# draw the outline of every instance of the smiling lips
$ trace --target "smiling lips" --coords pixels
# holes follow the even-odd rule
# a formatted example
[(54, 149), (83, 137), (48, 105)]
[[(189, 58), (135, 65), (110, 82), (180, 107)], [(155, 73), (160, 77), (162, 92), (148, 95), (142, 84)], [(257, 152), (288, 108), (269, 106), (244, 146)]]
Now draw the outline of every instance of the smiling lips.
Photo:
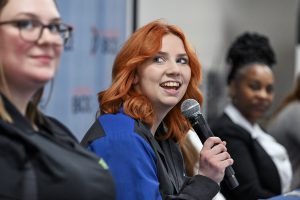
[(164, 82), (159, 85), (165, 89), (169, 89), (178, 90), (182, 84), (180, 82), (176, 81), (167, 81), (169, 82)]
[(53, 57), (48, 55), (35, 55), (37, 56), (33, 56), (31, 57), (37, 60), (41, 63), (44, 64), (48, 64), (52, 61)]

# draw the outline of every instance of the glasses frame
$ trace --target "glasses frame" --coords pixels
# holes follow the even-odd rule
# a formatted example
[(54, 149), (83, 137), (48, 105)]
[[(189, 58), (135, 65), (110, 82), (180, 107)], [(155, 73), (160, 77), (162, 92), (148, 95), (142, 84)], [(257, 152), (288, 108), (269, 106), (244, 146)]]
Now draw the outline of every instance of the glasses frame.
[[(41, 26), (35, 27), (40, 29), (39, 32), (37, 39), (33, 40), (29, 40), (24, 38), (22, 35), (22, 30), (20, 27), (16, 26), (15, 27), (19, 30), (19, 34), (21, 38), (25, 41), (30, 42), (34, 42), (38, 41), (41, 37), (45, 28), (47, 28), (51, 31), (50, 29), (52, 24), (43, 24), (41, 21), (37, 20), (27, 19), (29, 20), (23, 20), (19, 19), (21, 20), (16, 20), (0, 21), (0, 26), (5, 25), (17, 25), (17, 23), (24, 21), (32, 21), (36, 22)], [(62, 37), (63, 43), (65, 46), (66, 44), (72, 37), (73, 28), (72, 26), (65, 23), (61, 23), (61, 22), (58, 24), (64, 25), (66, 28), (66, 30), (62, 31), (60, 29), (59, 33)], [(65, 34), (61, 34), (64, 33), (65, 31)]]

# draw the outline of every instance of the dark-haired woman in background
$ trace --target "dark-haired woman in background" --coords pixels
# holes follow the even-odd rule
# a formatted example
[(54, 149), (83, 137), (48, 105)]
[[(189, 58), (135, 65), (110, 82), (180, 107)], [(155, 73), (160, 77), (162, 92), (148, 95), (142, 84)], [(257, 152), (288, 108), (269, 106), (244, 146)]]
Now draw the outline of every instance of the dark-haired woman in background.
[(221, 117), (212, 123), (212, 129), (214, 134), (226, 141), (228, 150), (235, 162), (233, 166), (240, 186), (234, 190), (229, 190), (226, 185), (222, 182), (221, 191), (227, 199), (247, 199), (251, 200), (271, 197), (289, 191), (292, 173), (291, 170), (291, 165), (284, 147), (278, 143), (259, 126), (258, 120), (262, 118), (270, 106), (273, 100), (273, 85), (274, 81), (272, 67), (276, 62), (275, 55), (267, 37), (256, 33), (244, 33), (235, 40), (229, 49), (226, 61), (227, 61), (231, 68), (227, 80), (231, 102), (225, 109)]

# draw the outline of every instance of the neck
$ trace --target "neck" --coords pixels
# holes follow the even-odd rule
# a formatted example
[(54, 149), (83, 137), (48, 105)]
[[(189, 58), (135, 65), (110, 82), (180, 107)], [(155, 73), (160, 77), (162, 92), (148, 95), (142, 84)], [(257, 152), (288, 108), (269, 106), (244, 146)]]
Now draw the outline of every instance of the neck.
[(154, 120), (154, 122), (150, 130), (153, 136), (155, 135), (155, 131), (156, 132), (158, 127), (162, 121), (163, 120)]
[(154, 109), (155, 116), (154, 118), (154, 122), (151, 128), (151, 132), (154, 136), (156, 134), (154, 133), (158, 130), (157, 129), (165, 117), (171, 109), (171, 108), (166, 109), (168, 110), (162, 109)]

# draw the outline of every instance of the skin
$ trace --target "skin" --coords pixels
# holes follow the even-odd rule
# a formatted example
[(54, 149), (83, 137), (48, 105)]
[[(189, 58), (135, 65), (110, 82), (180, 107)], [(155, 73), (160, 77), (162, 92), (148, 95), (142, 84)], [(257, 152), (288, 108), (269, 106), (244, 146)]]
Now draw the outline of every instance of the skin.
[(262, 118), (271, 105), (274, 96), (273, 91), (274, 79), (273, 74), (271, 70), (268, 66), (260, 64), (253, 64), (244, 68), (238, 73), (236, 78), (231, 82), (230, 87), (230, 93), (233, 100), (233, 103), (246, 119), (253, 124), (257, 122), (261, 118)]
[[(153, 106), (156, 115), (154, 124), (151, 128), (152, 135), (154, 135), (159, 125), (168, 112), (181, 100), (185, 93), (191, 77), (191, 70), (189, 64), (187, 55), (183, 44), (180, 38), (169, 33), (162, 38), (162, 46), (159, 52), (155, 56), (151, 58), (138, 68), (134, 81), (135, 89), (147, 96), (150, 100)], [(200, 153), (199, 163), (200, 166), (198, 174), (208, 177), (220, 184), (224, 176), (224, 172), (226, 167), (233, 164), (233, 160), (227, 152), (226, 145), (219, 137), (211, 137), (206, 140)]]
[[(62, 50), (62, 44), (50, 33), (48, 29), (44, 29), (40, 39), (35, 42), (28, 42), (23, 40), (20, 36), (18, 28), (11, 25), (2, 25), (0, 28), (0, 56), (1, 64), (3, 68), (8, 87), (8, 92), (1, 87), (1, 92), (3, 92), (24, 116), (26, 108), (29, 101), (37, 90), (42, 87), (53, 78), (57, 69)], [(0, 21), (4, 21), (24, 19), (35, 19), (39, 20), (44, 24), (48, 24), (51, 22), (60, 22), (60, 16), (56, 6), (53, 0), (21, 0), (9, 0), (8, 4), (3, 9), (0, 16)]]

